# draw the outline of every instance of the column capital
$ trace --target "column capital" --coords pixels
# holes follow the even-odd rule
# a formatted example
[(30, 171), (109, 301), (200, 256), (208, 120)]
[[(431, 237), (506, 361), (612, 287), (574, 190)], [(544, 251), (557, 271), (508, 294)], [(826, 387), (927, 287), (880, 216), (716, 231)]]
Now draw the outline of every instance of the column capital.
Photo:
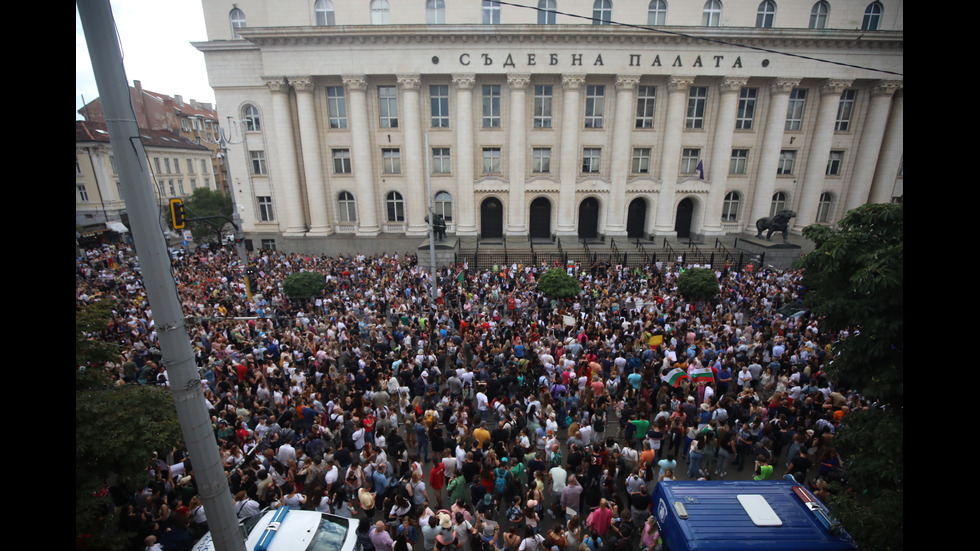
[(343, 83), (349, 90), (366, 91), (367, 85), (366, 77), (362, 75), (344, 75), (341, 77)]
[(421, 86), (421, 79), (420, 75), (396, 75), (396, 80), (399, 87), (403, 90), (418, 90)]
[(617, 90), (630, 91), (634, 91), (640, 80), (639, 75), (616, 75), (615, 85)]
[(776, 80), (770, 84), (770, 92), (773, 94), (788, 94), (801, 83), (801, 79), (785, 79), (781, 78)]
[(475, 74), (452, 74), (452, 82), (455, 87), (460, 90), (471, 90), (475, 84)]
[(507, 80), (508, 86), (513, 90), (521, 90), (525, 89), (529, 86), (531, 78), (531, 74), (507, 74)]
[(312, 92), (315, 87), (312, 76), (294, 76), (292, 77), (287, 77), (288, 81), (297, 92)]
[(847, 89), (850, 88), (853, 82), (852, 80), (832, 79), (827, 81), (820, 87), (821, 94), (838, 95), (842, 93)]
[(720, 83), (720, 90), (723, 94), (728, 93), (739, 92), (747, 83), (749, 79), (742, 77), (735, 77), (725, 76)]
[(871, 92), (872, 96), (891, 96), (900, 89), (903, 88), (903, 81), (893, 80), (880, 80), (872, 87)]
[(693, 76), (671, 76), (668, 80), (667, 84), (668, 92), (679, 91), (683, 91), (694, 83), (695, 77)]
[(585, 75), (562, 75), (562, 85), (563, 89), (568, 90), (575, 90), (580, 89), (585, 82)]
[(288, 85), (283, 77), (261, 77), (264, 82), (271, 92), (276, 93), (286, 93), (288, 90)]

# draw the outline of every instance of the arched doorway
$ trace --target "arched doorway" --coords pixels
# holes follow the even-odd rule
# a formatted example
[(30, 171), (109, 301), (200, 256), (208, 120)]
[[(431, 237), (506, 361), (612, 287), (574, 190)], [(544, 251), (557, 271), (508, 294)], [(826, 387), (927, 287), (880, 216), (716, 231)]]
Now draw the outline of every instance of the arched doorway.
[(685, 198), (678, 205), (675, 220), (675, 231), (678, 238), (686, 238), (690, 237), (693, 217), (694, 205), (693, 199)]
[(627, 237), (631, 239), (643, 238), (646, 221), (646, 214), (647, 208), (646, 201), (641, 198), (636, 198), (630, 204), (628, 208), (627, 229)]
[(532, 238), (550, 238), (551, 232), (551, 203), (546, 197), (540, 197), (531, 202), (529, 213), (529, 236)]
[(579, 212), (578, 237), (582, 239), (589, 239), (597, 237), (598, 233), (597, 231), (598, 221), (599, 205), (597, 199), (590, 197), (581, 202)]
[(502, 203), (496, 198), (491, 197), (484, 200), (481, 204), (481, 231), (480, 233), (482, 238), (503, 238), (503, 212)]

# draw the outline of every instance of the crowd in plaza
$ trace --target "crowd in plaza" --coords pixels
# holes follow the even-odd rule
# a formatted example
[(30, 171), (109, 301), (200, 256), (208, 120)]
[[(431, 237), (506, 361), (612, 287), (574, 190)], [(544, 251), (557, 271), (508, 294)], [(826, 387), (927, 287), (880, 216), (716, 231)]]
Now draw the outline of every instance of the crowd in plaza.
[[(239, 518), (282, 505), (358, 518), (360, 540), (365, 551), (508, 551), (656, 549), (659, 536), (649, 496), (661, 480), (721, 479), (739, 475), (765, 481), (785, 472), (810, 485), (823, 498), (827, 481), (843, 476), (843, 465), (834, 448), (834, 429), (851, 409), (868, 407), (864, 398), (825, 376), (832, 341), (848, 335), (822, 332), (815, 316), (781, 316), (779, 308), (802, 299), (801, 273), (769, 269), (737, 270), (715, 266), (721, 290), (717, 300), (696, 304), (678, 294), (676, 280), (684, 266), (561, 266), (582, 285), (580, 296), (568, 301), (551, 300), (537, 289), (536, 280), (554, 265), (508, 265), (478, 271), (467, 265), (446, 267), (432, 274), (411, 254), (330, 257), (258, 251), (250, 256), (259, 282), (250, 302), (236, 254), (227, 248), (174, 253), (173, 269), (201, 375), (201, 383)], [(83, 252), (76, 262), (76, 302), (115, 300), (114, 321), (104, 338), (121, 346), (113, 375), (117, 384), (168, 384), (166, 371), (133, 252), (123, 247), (102, 247)], [(152, 470), (157, 480), (135, 494), (115, 495), (123, 529), (139, 534), (136, 548), (185, 549), (208, 525), (186, 450), (161, 450)], [(327, 288), (308, 302), (288, 301), (280, 286), (287, 275), (303, 270), (322, 274)]]

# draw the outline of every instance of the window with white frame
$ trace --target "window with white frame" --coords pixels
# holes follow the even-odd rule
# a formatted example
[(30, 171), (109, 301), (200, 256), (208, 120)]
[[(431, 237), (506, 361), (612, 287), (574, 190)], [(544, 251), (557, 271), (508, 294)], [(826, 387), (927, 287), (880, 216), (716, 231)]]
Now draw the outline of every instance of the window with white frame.
[(336, 24), (334, 6), (332, 0), (316, 0), (314, 7), (316, 22), (316, 26), (332, 26)]
[(819, 197), (816, 219), (816, 223), (829, 223), (831, 215), (831, 211), (833, 199), (832, 193), (824, 192)]
[(167, 181), (169, 193), (170, 196), (174, 197), (178, 196), (177, 195), (175, 184), (175, 180), (171, 179)]
[(258, 110), (253, 104), (246, 104), (243, 108), (242, 115), (246, 131), (260, 131), (261, 129), (260, 119)]
[[(81, 175), (82, 173), (80, 165), (80, 163), (77, 156), (76, 157), (76, 175)], [(159, 173), (159, 166), (157, 170)]]
[(683, 148), (682, 153), (681, 165), (680, 172), (683, 174), (693, 174), (697, 172), (697, 166), (700, 159), (700, 148)]
[(172, 171), (170, 158), (164, 158), (164, 160), (165, 172), (170, 175)]
[(749, 150), (747, 149), (733, 149), (732, 151), (730, 163), (730, 175), (745, 175), (747, 172), (747, 161)]
[(588, 85), (586, 88), (586, 95), (585, 118), (584, 122), (585, 128), (603, 128), (604, 102), (604, 85)]
[(173, 158), (174, 164), (174, 171), (177, 175), (181, 173), (181, 164), (178, 158)]
[(372, 0), (370, 4), (371, 19), (371, 23), (375, 25), (385, 25), (390, 23), (390, 9), (388, 0)]
[(656, 98), (656, 86), (638, 86), (637, 91), (637, 102), (635, 128), (654, 128), (654, 122)]
[(778, 213), (786, 208), (786, 193), (780, 191), (773, 194), (771, 202), (770, 212), (769, 216), (774, 217)]
[(648, 7), (648, 25), (655, 26), (659, 26), (666, 25), (667, 3), (665, 0), (651, 0), (651, 1)]
[(777, 168), (777, 175), (792, 175), (795, 167), (796, 154), (796, 150), (782, 150), (780, 153)]
[(551, 149), (549, 148), (532, 148), (532, 172), (537, 173), (550, 173)]
[(276, 251), (276, 239), (261, 239), (261, 248), (265, 250)]
[(203, 159), (201, 159), (201, 174), (205, 174), (209, 173), (209, 164), (207, 160)]
[(430, 25), (439, 24), (445, 24), (445, 5), (444, 0), (426, 0), (426, 23)]
[(82, 202), (89, 202), (89, 195), (85, 184), (76, 184), (77, 201)]
[(534, 109), (533, 124), (535, 128), (552, 128), (553, 85), (535, 85), (534, 90)]
[(190, 127), (188, 119), (184, 118), (181, 118), (180, 121), (181, 127), (184, 132), (188, 132), (190, 131)]
[(257, 201), (259, 213), (259, 220), (266, 222), (275, 220), (271, 196), (258, 196)]
[(774, 20), (776, 9), (776, 4), (770, 0), (764, 0), (758, 5), (756, 24), (756, 28), (772, 28), (774, 25)]
[(192, 193), (197, 187), (197, 182), (196, 178), (192, 178), (188, 181), (190, 182), (190, 186)]
[(382, 148), (382, 163), (383, 173), (392, 175), (401, 174), (400, 153), (400, 149), (396, 148)]
[(873, 2), (866, 7), (862, 23), (862, 30), (871, 31), (879, 30), (883, 9), (883, 5), (879, 2)]
[(177, 180), (178, 192), (180, 196), (182, 196), (186, 195), (186, 193), (183, 179), (179, 179)]
[(449, 85), (432, 85), (429, 87), (430, 95), (430, 106), (431, 128), (449, 128), (450, 124), (449, 103)]
[(263, 150), (249, 151), (253, 176), (254, 175), (263, 175), (267, 174), (266, 158)]
[(805, 89), (794, 88), (791, 92), (787, 112), (787, 116), (785, 126), (785, 130), (789, 131), (800, 130), (802, 127), (802, 123), (805, 109), (807, 90)]
[(446, 147), (432, 148), (432, 173), (437, 174), (447, 174), (451, 173), (451, 165), (450, 148)]
[(482, 149), (482, 155), (483, 173), (487, 175), (500, 175), (501, 171), (501, 149), (498, 147), (489, 147)]
[[(194, 174), (195, 170), (194, 163), (192, 159), (186, 159), (186, 163), (187, 169), (188, 174)], [(115, 169), (112, 170), (115, 172)]]
[(335, 129), (346, 129), (348, 124), (347, 119), (345, 94), (345, 90), (343, 86), (331, 86), (326, 88), (327, 96), (329, 127)]
[(487, 25), (491, 24), (495, 25), (501, 23), (501, 5), (495, 0), (482, 0), (482, 22)]
[[(162, 174), (161, 166), (161, 162), (159, 157), (154, 157), (154, 162), (155, 172), (158, 174)], [(76, 162), (77, 174), (81, 173), (79, 166), (77, 162), (77, 158), (76, 157)]]
[(831, 176), (840, 176), (842, 172), (843, 161), (844, 157), (844, 151), (840, 150), (832, 150), (829, 154), (827, 167), (826, 170), (826, 175)]
[(827, 28), (829, 13), (829, 4), (825, 1), (821, 0), (814, 4), (811, 10), (809, 25), (809, 29), (823, 29)]
[(687, 110), (686, 125), (686, 129), (702, 129), (704, 126), (704, 121), (706, 106), (707, 87), (691, 87), (689, 91), (688, 112)]
[(386, 199), (386, 220), (390, 223), (399, 223), (405, 221), (405, 205), (403, 197), (401, 193), (396, 191), (392, 191), (387, 194)]
[(736, 129), (745, 130), (752, 130), (757, 97), (757, 89), (753, 88), (742, 88), (740, 92), (740, 96), (737, 110)]
[(650, 168), (651, 148), (633, 148), (632, 164), (632, 168), (631, 172), (634, 174), (649, 174)]
[(435, 194), (434, 207), (435, 213), (443, 216), (445, 222), (450, 223), (453, 221), (453, 203), (451, 194), (445, 191), (441, 191)]
[(539, 0), (538, 5), (537, 20), (539, 25), (552, 25), (556, 24), (556, 15), (557, 7), (556, 0)]
[(230, 12), (229, 16), (233, 33), (233, 38), (240, 39), (239, 30), (246, 27), (246, 18), (244, 12), (235, 6)]
[(592, 21), (593, 25), (607, 25), (611, 24), (612, 18), (612, 0), (595, 0), (593, 7), (593, 19)]
[(845, 90), (841, 95), (835, 123), (835, 130), (841, 132), (845, 132), (849, 131), (850, 124), (856, 97), (856, 90)]
[(339, 149), (333, 149), (332, 153), (334, 165), (334, 170), (335, 174), (350, 174), (352, 171), (351, 156), (350, 149), (346, 148), (341, 148)]
[(342, 223), (351, 223), (357, 221), (356, 206), (354, 197), (350, 192), (342, 191), (338, 196), (338, 200), (337, 204), (338, 210), (338, 221)]
[(729, 192), (724, 196), (722, 214), (721, 218), (723, 222), (736, 222), (738, 218), (741, 198), (739, 192)]
[[(115, 156), (111, 155), (110, 154), (109, 159), (111, 170), (113, 174), (117, 174), (118, 173), (114, 157)], [(77, 159), (76, 161), (76, 169), (80, 171), (80, 167), (77, 164)], [(189, 170), (190, 168), (190, 161), (188, 161), (189, 163)], [(193, 169), (188, 171), (193, 172)]]
[(720, 20), (722, 9), (722, 3), (718, 0), (707, 0), (703, 7), (702, 20), (702, 25), (709, 27), (716, 27), (720, 25)]
[(398, 128), (398, 119), (397, 92), (395, 86), (378, 86), (380, 127), (383, 128)]
[(601, 148), (584, 148), (583, 154), (582, 173), (599, 173), (601, 168)]
[(482, 128), (499, 128), (501, 124), (501, 90), (499, 85), (482, 85)]

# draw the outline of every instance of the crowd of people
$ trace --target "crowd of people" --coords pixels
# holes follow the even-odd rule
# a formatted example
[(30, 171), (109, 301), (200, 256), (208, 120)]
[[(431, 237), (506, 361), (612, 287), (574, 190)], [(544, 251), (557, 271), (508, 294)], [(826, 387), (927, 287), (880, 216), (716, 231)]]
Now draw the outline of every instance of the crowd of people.
[[(676, 291), (683, 265), (635, 268), (607, 264), (561, 266), (582, 285), (578, 298), (554, 301), (537, 289), (537, 279), (554, 265), (509, 265), (478, 271), (464, 264), (429, 273), (412, 254), (332, 257), (259, 251), (251, 256), (259, 287), (249, 301), (241, 266), (232, 250), (175, 251), (172, 264), (201, 375), (203, 392), (240, 519), (283, 505), (359, 518), (358, 537), (367, 551), (507, 551), (656, 549), (660, 538), (649, 498), (660, 480), (719, 479), (750, 468), (756, 480), (771, 479), (780, 470), (812, 485), (821, 498), (829, 480), (843, 476), (843, 464), (833, 445), (834, 429), (851, 409), (868, 407), (863, 398), (825, 377), (831, 341), (848, 335), (823, 333), (812, 315), (782, 316), (778, 309), (802, 299), (801, 274), (792, 271), (715, 269), (721, 291), (716, 300), (692, 303)], [(132, 250), (105, 246), (84, 252), (76, 261), (76, 302), (114, 300), (114, 320), (103, 337), (121, 346), (120, 358), (111, 367), (116, 384), (167, 384), (166, 370)], [(207, 528), (207, 515), (197, 495), (192, 462), (183, 449), (162, 450), (151, 470), (157, 478), (140, 491), (116, 493), (122, 528), (138, 535), (136, 548), (183, 549)], [(281, 290), (284, 277), (301, 270), (323, 274), (326, 289), (309, 301), (289, 301)]]

